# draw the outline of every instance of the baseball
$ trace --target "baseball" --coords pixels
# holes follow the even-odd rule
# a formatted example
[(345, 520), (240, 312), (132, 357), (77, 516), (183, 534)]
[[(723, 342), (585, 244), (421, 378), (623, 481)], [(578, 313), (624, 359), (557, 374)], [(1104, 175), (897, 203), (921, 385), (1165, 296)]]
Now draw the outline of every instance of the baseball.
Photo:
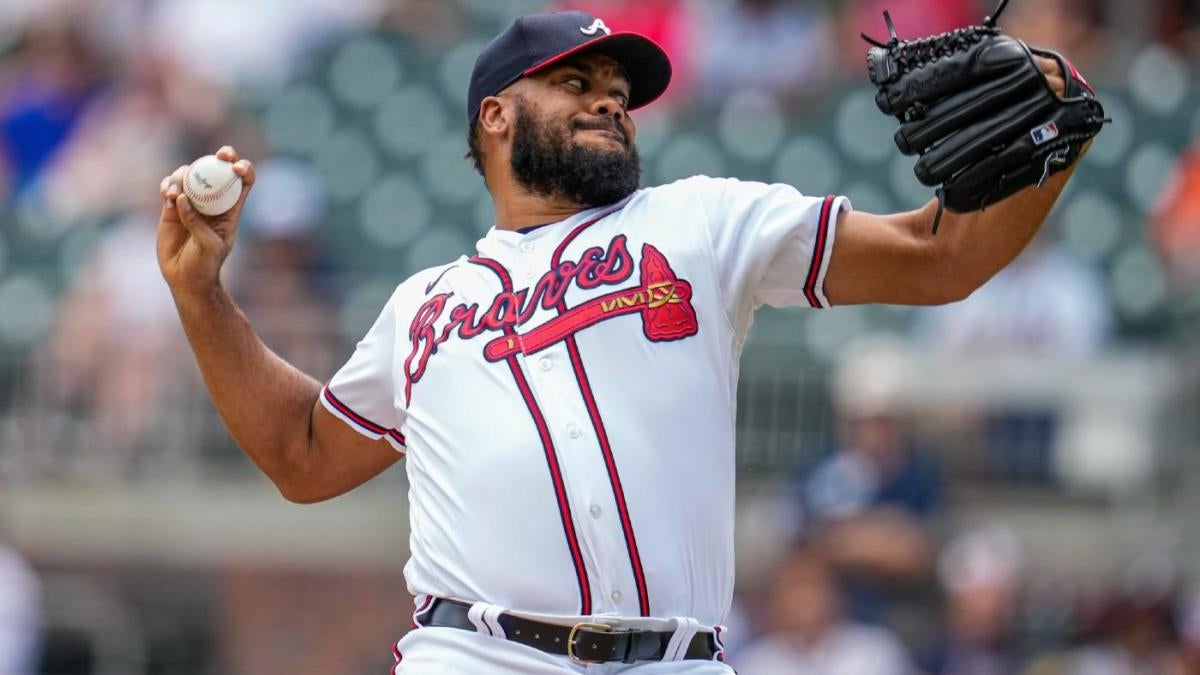
[(208, 155), (195, 160), (190, 166), (183, 183), (183, 190), (195, 210), (205, 215), (214, 216), (222, 214), (229, 210), (238, 200), (242, 190), (242, 178), (234, 173), (232, 164), (213, 155)]

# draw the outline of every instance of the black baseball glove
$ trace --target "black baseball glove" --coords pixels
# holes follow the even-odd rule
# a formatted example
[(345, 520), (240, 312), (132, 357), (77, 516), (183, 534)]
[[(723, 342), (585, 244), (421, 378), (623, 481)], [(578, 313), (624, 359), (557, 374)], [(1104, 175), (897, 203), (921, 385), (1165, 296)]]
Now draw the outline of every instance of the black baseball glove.
[[(921, 155), (915, 166), (915, 175), (925, 186), (938, 187), (939, 211), (933, 227), (935, 234), (943, 206), (954, 212), (977, 211), (1034, 184), (1041, 186), (1049, 176), (1068, 167), (1079, 157), (1083, 145), (1108, 122), (1092, 88), (1064, 57), (1054, 52), (1031, 49), (1024, 43), (1002, 33), (995, 25), (1008, 0), (1002, 0), (997, 10), (980, 24), (917, 40), (900, 40), (889, 13), (883, 13), (891, 36), (887, 44), (863, 35), (872, 45), (867, 54), (868, 73), (877, 90), (876, 103), (885, 114), (893, 115), (902, 123), (894, 138), (902, 154)], [(1055, 94), (1034, 59), (1034, 54), (1055, 59), (1060, 65), (1066, 81), (1066, 97)]]

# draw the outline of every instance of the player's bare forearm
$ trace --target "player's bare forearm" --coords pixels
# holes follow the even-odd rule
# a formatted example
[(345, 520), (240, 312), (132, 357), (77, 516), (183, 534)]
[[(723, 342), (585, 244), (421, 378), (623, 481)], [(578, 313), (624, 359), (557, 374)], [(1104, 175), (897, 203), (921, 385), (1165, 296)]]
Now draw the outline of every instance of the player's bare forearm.
[(931, 264), (930, 273), (938, 276), (950, 293), (949, 301), (965, 298), (1017, 257), (1034, 237), (1057, 201), (1077, 164), (1050, 177), (1042, 187), (1031, 186), (981, 211), (960, 214), (944, 211), (937, 235), (931, 233), (937, 210), (937, 201), (933, 200), (912, 214), (911, 226), (916, 236), (925, 240), (930, 248)]
[(833, 522), (817, 533), (818, 540), (838, 565), (846, 569), (894, 580), (907, 580), (918, 579), (929, 569), (935, 548), (927, 528), (910, 514), (891, 508), (874, 508), (858, 516)]
[(1074, 171), (1073, 166), (1050, 177), (1041, 188), (1030, 187), (979, 212), (958, 214), (945, 210), (936, 236), (932, 231), (937, 209), (936, 199), (916, 210), (886, 216), (854, 211), (840, 214), (836, 238), (825, 286), (826, 295), (834, 305), (873, 303), (912, 305), (936, 305), (962, 300), (1013, 260), (1036, 234)]
[(348, 492), (395, 463), (401, 457), (384, 440), (375, 441), (356, 432), (326, 411), (318, 402), (322, 384), (273, 353), (259, 338), (249, 322), (226, 291), (217, 284), (206, 292), (172, 290), (179, 314), (214, 405), (235, 441), (290, 501), (305, 503), (322, 501)]
[(352, 489), (395, 462), (398, 456), (384, 441), (375, 441), (353, 431), (318, 404), (321, 385), (273, 353), (257, 336), (246, 318), (220, 283), (220, 271), (235, 243), (239, 215), (255, 176), (252, 163), (239, 159), (234, 149), (226, 145), (216, 157), (231, 164), (246, 186), (235, 205), (222, 213), (207, 216), (194, 209), (181, 187), (190, 166), (182, 166), (160, 183), (163, 208), (158, 227), (157, 256), (213, 402), (234, 439), (289, 500), (301, 502), (320, 501)]
[(180, 318), (214, 405), (234, 439), (248, 456), (287, 494), (290, 485), (299, 480), (308, 459), (311, 416), (322, 385), (273, 353), (260, 339), (228, 293), (219, 284), (206, 291), (173, 291)]
[(311, 412), (319, 394), (319, 384), (288, 365), (266, 348), (220, 282), (220, 271), (236, 243), (239, 215), (256, 177), (251, 163), (239, 158), (235, 150), (227, 145), (218, 151), (217, 158), (232, 165), (234, 172), (245, 184), (237, 203), (221, 214), (203, 214), (193, 206), (183, 187), (191, 168), (183, 165), (159, 184), (163, 205), (158, 228), (157, 253), (161, 270), (175, 300), (183, 326), (215, 406), (237, 443), (286, 495), (293, 474), (304, 465), (309, 443)]

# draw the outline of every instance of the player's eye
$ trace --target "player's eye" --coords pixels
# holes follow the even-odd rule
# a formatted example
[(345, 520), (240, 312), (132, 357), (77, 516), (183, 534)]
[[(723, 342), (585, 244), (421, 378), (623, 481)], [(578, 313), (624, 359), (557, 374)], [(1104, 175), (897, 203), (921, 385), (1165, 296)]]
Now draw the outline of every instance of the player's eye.
[(564, 80), (564, 83), (574, 89), (580, 91), (584, 91), (586, 88), (586, 84), (583, 78), (577, 77), (571, 77)]

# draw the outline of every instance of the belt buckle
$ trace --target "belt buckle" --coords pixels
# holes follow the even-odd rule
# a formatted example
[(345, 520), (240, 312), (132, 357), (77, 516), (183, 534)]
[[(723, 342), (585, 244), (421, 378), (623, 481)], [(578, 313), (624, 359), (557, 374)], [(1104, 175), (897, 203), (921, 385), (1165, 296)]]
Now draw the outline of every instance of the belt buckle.
[(567, 639), (567, 655), (574, 663), (582, 665), (591, 665), (608, 663), (608, 660), (589, 660), (579, 657), (575, 652), (575, 645), (577, 641), (577, 635), (581, 629), (589, 629), (595, 632), (606, 633), (611, 633), (616, 632), (614, 628), (605, 624), (581, 622), (576, 624), (570, 629)]

